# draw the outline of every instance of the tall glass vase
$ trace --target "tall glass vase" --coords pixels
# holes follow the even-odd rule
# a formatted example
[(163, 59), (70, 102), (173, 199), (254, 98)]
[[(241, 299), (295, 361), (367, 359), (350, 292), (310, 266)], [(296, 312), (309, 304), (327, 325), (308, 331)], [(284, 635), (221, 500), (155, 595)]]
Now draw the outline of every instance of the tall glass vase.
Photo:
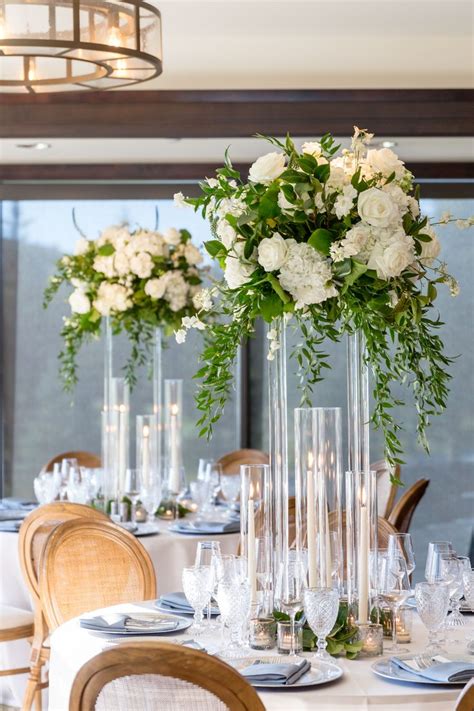
[(273, 584), (276, 588), (276, 577), (282, 566), (286, 568), (288, 564), (289, 546), (292, 542), (289, 538), (289, 488), (288, 465), (288, 435), (287, 412), (287, 368), (286, 325), (284, 317), (279, 317), (270, 324), (267, 335), (272, 342), (277, 343), (278, 347), (270, 352), (271, 357), (268, 361), (268, 381), (269, 385), (268, 396), (271, 484), (272, 494), (274, 553), (274, 579)]
[(153, 391), (153, 415), (155, 416), (157, 429), (155, 461), (154, 465), (157, 473), (162, 481), (164, 474), (162, 466), (163, 460), (163, 437), (164, 427), (162, 391), (163, 385), (162, 350), (162, 329), (158, 327), (154, 331), (152, 371)]

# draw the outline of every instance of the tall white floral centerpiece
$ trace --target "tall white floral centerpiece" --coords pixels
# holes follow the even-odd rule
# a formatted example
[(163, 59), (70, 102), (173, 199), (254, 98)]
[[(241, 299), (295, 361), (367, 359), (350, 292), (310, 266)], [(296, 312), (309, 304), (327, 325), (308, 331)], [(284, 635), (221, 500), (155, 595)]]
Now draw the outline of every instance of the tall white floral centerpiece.
[[(125, 368), (125, 383), (121, 386), (126, 396), (127, 388), (137, 382), (136, 368), (151, 361), (153, 368), (153, 413), (161, 419), (161, 352), (162, 336), (168, 336), (181, 326), (182, 322), (204, 329), (199, 314), (202, 310), (203, 281), (205, 270), (201, 265), (203, 258), (187, 230), (171, 228), (161, 232), (139, 228), (132, 231), (126, 223), (106, 228), (95, 241), (81, 237), (76, 244), (75, 254), (63, 256), (57, 263), (57, 272), (50, 279), (44, 301), (46, 307), (63, 284), (73, 288), (68, 298), (72, 314), (65, 318), (61, 334), (65, 345), (59, 355), (61, 375), (66, 389), (72, 389), (77, 382), (77, 355), (83, 344), (105, 333), (105, 350), (103, 444), (104, 467), (114, 468), (116, 459), (118, 468), (125, 469), (127, 456), (115, 457), (113, 450), (128, 452), (128, 443), (123, 442), (125, 435), (117, 442), (109, 442), (116, 432), (128, 432), (127, 422), (120, 427), (113, 420), (113, 409), (118, 410), (120, 418), (128, 417), (128, 406), (112, 394), (118, 378), (113, 378), (112, 336), (124, 332), (128, 337), (132, 347)], [(122, 470), (109, 478), (119, 482), (125, 474)], [(161, 446), (156, 454), (160, 460)]]
[[(285, 324), (289, 318), (301, 333), (301, 346), (294, 350), (305, 400), (309, 400), (311, 391), (330, 364), (322, 344), (327, 337), (338, 342), (345, 334), (357, 340), (351, 351), (358, 353), (358, 369), (370, 369), (373, 380), (374, 406), (370, 421), (384, 433), (386, 458), (392, 463), (400, 461), (399, 425), (393, 413), (394, 398), (391, 391), (393, 383), (404, 382), (412, 389), (418, 413), (418, 439), (427, 448), (426, 431), (431, 416), (445, 409), (448, 392), (450, 358), (445, 354), (438, 330), (441, 323), (434, 305), (439, 285), (446, 284), (455, 297), (459, 287), (439, 259), (440, 245), (435, 226), (455, 219), (446, 214), (437, 222), (420, 214), (419, 187), (414, 187), (414, 177), (391, 149), (370, 149), (371, 134), (356, 127), (350, 149), (341, 150), (329, 134), (298, 149), (289, 137), (284, 141), (267, 138), (277, 149), (257, 159), (244, 180), (227, 157), (215, 177), (201, 183), (202, 196), (194, 199), (177, 194), (176, 203), (191, 205), (209, 220), (215, 238), (206, 243), (207, 251), (220, 262), (225, 278), (213, 288), (220, 297), (221, 322), (209, 324), (200, 373), (201, 383), (197, 398), (203, 433), (210, 435), (232, 385), (232, 368), (240, 341), (253, 335), (256, 319), (261, 317), (269, 324), (270, 398), (270, 426), (274, 480), (274, 492), (288, 492), (286, 453), (286, 383)], [(277, 534), (287, 546), (287, 502), (275, 501)], [(369, 447), (363, 432), (355, 438), (359, 446)], [(368, 451), (357, 454), (358, 467), (368, 458)], [(474, 218), (458, 221), (460, 228), (474, 224)], [(366, 379), (362, 373), (358, 399), (362, 397)], [(368, 418), (358, 418), (359, 427), (367, 427)]]

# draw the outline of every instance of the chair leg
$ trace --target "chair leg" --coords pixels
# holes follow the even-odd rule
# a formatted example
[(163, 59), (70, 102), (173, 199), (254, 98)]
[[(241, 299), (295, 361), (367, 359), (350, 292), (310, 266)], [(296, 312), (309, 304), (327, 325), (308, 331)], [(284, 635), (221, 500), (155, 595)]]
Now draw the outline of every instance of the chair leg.
[(35, 711), (42, 711), (42, 690), (40, 687), (35, 693)]
[(30, 671), (23, 700), (22, 711), (31, 711), (34, 702), (36, 699), (36, 707), (37, 711), (41, 711), (41, 690), (39, 690), (39, 707), (38, 704), (38, 686), (41, 682), (41, 672), (43, 661), (39, 654), (36, 662), (30, 664)]

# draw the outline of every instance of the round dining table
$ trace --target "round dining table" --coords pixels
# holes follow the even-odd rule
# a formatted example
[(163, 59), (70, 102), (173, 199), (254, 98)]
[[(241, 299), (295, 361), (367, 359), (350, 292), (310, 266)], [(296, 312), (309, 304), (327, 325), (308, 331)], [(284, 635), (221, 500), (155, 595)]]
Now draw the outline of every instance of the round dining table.
[[(240, 537), (240, 533), (231, 533), (212, 535), (189, 535), (176, 533), (170, 530), (171, 523), (159, 520), (157, 527), (160, 532), (156, 535), (143, 536), (138, 539), (149, 553), (155, 568), (158, 594), (162, 594), (182, 590), (181, 575), (182, 568), (194, 564), (197, 542), (203, 540), (218, 540), (221, 545), (221, 551), (225, 554), (237, 553)], [(2, 531), (0, 535), (0, 604), (13, 606), (26, 610), (32, 610), (31, 600), (20, 567), (18, 547), (18, 533)], [(29, 644), (24, 640), (0, 644), (0, 669), (27, 667), (29, 662)], [(0, 703), (21, 706), (27, 675), (0, 677)]]
[[(349, 660), (342, 658), (337, 660), (344, 672), (341, 678), (328, 684), (305, 689), (275, 689), (263, 691), (257, 690), (267, 711), (359, 711), (363, 710), (378, 711), (447, 711), (455, 708), (455, 702), (462, 690), (461, 686), (437, 686), (433, 684), (404, 683), (386, 680), (375, 675), (371, 668), (375, 658)], [(55, 630), (51, 637), (50, 682), (49, 711), (66, 711), (73, 680), (83, 664), (102, 651), (124, 641), (123, 637), (115, 638), (110, 635), (101, 635), (81, 627), (78, 617), (67, 622)], [(424, 627), (415, 614), (412, 638), (414, 642), (404, 646), (407, 652), (420, 652), (427, 642), (427, 634)], [(124, 604), (107, 608), (107, 612), (136, 612), (153, 607), (152, 603)], [(184, 629), (180, 634), (160, 635), (154, 638), (180, 645), (190, 639), (190, 632)], [(448, 641), (447, 652), (461, 654), (463, 645)], [(474, 618), (466, 617), (467, 625), (459, 634), (463, 635), (474, 630)], [(275, 650), (264, 653), (251, 650), (251, 655), (275, 654)], [(151, 639), (134, 635), (130, 640)], [(212, 639), (217, 649), (219, 637)], [(103, 614), (105, 610), (101, 609), (96, 614)], [(304, 653), (310, 659), (312, 653)], [(210, 644), (207, 649), (212, 652)]]

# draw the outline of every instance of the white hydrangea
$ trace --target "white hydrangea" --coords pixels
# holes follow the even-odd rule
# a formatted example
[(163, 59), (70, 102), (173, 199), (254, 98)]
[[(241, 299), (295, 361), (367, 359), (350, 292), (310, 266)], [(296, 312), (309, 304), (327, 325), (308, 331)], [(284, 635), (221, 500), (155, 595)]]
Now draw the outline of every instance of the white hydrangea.
[(376, 239), (369, 224), (359, 222), (347, 232), (344, 239), (339, 243), (342, 249), (342, 259), (357, 256), (358, 260), (366, 262), (369, 258)]
[(112, 244), (116, 250), (124, 249), (130, 240), (131, 236), (128, 227), (125, 225), (116, 225), (108, 227), (104, 230), (96, 241), (96, 245), (100, 247), (106, 244)]
[(73, 313), (84, 314), (89, 312), (91, 308), (91, 304), (90, 300), (87, 296), (82, 289), (77, 289), (72, 292), (68, 299), (69, 304)]
[(245, 242), (241, 241), (235, 243), (231, 251), (225, 261), (224, 277), (230, 290), (238, 288), (249, 281), (257, 266), (254, 261), (247, 260), (244, 256)]
[(99, 287), (96, 298), (92, 304), (101, 315), (109, 315), (113, 311), (123, 312), (130, 308), (133, 303), (130, 297), (132, 292), (124, 286), (113, 283), (103, 282)]
[(171, 310), (176, 312), (181, 310), (186, 306), (188, 293), (188, 285), (179, 271), (174, 272), (169, 272), (164, 275), (161, 278), (165, 280), (166, 286), (164, 297), (168, 302)]
[(137, 254), (130, 259), (130, 271), (137, 275), (140, 279), (148, 279), (151, 275), (153, 268), (153, 262), (152, 258), (148, 252), (142, 252)]
[(289, 292), (295, 301), (297, 308), (303, 308), (308, 305), (319, 303), (337, 295), (337, 290), (331, 281), (332, 273), (328, 260), (323, 257), (311, 246), (306, 243), (297, 243), (294, 239), (286, 240), (288, 249), (288, 255), (278, 277), (282, 288)]
[(93, 269), (98, 272), (104, 274), (109, 280), (117, 275), (114, 264), (114, 255), (104, 256), (99, 255), (95, 257), (93, 264)]
[(193, 266), (199, 264), (204, 260), (199, 250), (195, 245), (190, 242), (187, 242), (184, 248), (184, 256), (189, 265)]
[(125, 250), (116, 252), (113, 256), (113, 260), (114, 268), (116, 272), (119, 276), (125, 276), (130, 273), (130, 262), (126, 254)]

